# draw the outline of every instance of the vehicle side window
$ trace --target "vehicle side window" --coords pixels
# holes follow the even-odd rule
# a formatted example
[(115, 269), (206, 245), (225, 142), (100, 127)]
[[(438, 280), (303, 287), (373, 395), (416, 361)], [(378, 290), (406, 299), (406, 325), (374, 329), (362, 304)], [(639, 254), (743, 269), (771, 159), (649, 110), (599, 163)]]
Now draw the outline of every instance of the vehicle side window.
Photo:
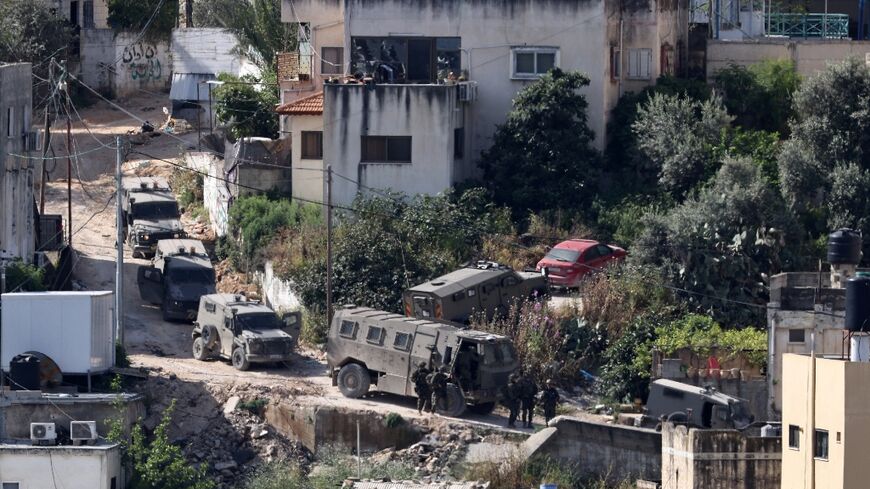
[(485, 294), (489, 293), (495, 288), (495, 284), (490, 283), (488, 284), (483, 284), (481, 287), (481, 292)]
[(224, 323), (225, 328), (229, 330), (234, 331), (233, 326), (233, 322), (231, 318), (225, 318)]
[(587, 262), (595, 259), (599, 257), (599, 255), (597, 247), (591, 247), (593, 248), (589, 248), (586, 252), (584, 252), (582, 261), (583, 261)]
[(450, 364), (452, 360), (452, 353), (453, 349), (452, 346), (447, 346), (445, 349), (445, 353), (444, 364)]
[(472, 297), (476, 296), (476, 290), (472, 288), (468, 288), (466, 292), (468, 297)]
[(457, 302), (463, 300), (465, 297), (465, 291), (461, 291), (461, 292), (454, 293), (452, 297), (455, 302)]
[(394, 348), (400, 350), (404, 351), (408, 351), (411, 343), (411, 335), (408, 333), (400, 332), (396, 332), (393, 345)]
[(206, 302), (205, 305), (205, 310), (212, 313), (216, 311), (216, 307), (214, 303), (210, 302)]
[(663, 390), (663, 394), (665, 397), (669, 397), (682, 399), (684, 397), (684, 393), (680, 391), (673, 389), (668, 388), (664, 388)]
[(373, 326), (369, 326), (367, 331), (366, 340), (367, 342), (375, 344), (382, 344), (384, 335), (384, 329), (380, 327)]
[(609, 247), (605, 245), (599, 245), (598, 244), (597, 249), (599, 256), (603, 256), (601, 257), (607, 256), (613, 253), (613, 250)]
[(510, 276), (503, 279), (502, 284), (505, 287), (514, 286), (518, 284), (518, 281), (516, 277)]
[(339, 330), (339, 335), (346, 338), (353, 339), (355, 338), (357, 329), (357, 323), (352, 321), (344, 320), (341, 323)]

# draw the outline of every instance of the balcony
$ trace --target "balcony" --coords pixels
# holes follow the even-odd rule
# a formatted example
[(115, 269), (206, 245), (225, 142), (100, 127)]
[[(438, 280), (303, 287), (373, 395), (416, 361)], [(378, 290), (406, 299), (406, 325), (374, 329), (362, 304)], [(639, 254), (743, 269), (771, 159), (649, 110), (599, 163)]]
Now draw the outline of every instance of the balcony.
[(797, 38), (825, 38), (840, 39), (847, 38), (849, 34), (849, 18), (848, 14), (800, 13), (773, 13), (765, 16), (765, 23), (768, 27), (767, 36), (781, 36)]

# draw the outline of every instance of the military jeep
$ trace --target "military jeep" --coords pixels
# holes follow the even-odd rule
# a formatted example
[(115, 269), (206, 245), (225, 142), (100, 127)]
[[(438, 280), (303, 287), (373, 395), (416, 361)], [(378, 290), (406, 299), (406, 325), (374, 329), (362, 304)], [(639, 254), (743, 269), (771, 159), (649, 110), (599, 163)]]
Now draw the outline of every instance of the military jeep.
[(282, 319), (270, 308), (256, 301), (248, 300), (244, 296), (231, 294), (212, 294), (203, 296), (200, 300), (199, 309), (192, 334), (193, 341), (192, 352), (195, 359), (205, 361), (216, 357), (229, 360), (236, 369), (244, 371), (248, 369), (251, 363), (278, 363), (290, 360), (295, 338), (285, 329), (298, 328), (301, 322), (298, 313), (289, 314)]
[(134, 258), (154, 256), (158, 240), (184, 238), (185, 234), (179, 219), (180, 215), (178, 204), (165, 179), (146, 177), (130, 177), (122, 179), (123, 197), (122, 207), (125, 241), (131, 247)]
[(684, 423), (702, 428), (715, 429), (743, 429), (755, 420), (750, 411), (748, 401), (721, 392), (710, 386), (702, 387), (666, 379), (658, 379), (651, 383), (644, 415), (640, 420), (641, 426), (658, 426), (661, 421)]
[(215, 273), (203, 243), (199, 240), (185, 239), (172, 239), (158, 241), (155, 255), (151, 266), (139, 266), (137, 280), (141, 299), (147, 302), (160, 305), (164, 320), (180, 320), (193, 321), (197, 315), (200, 299), (204, 295), (215, 293)]
[(538, 272), (518, 272), (494, 262), (480, 261), (406, 290), (403, 295), (404, 308), (406, 316), (427, 319), (440, 319), (466, 324), (474, 313), (484, 313), (489, 320), (496, 314), (505, 315), (514, 301), (538, 297), (542, 298), (548, 293), (547, 279)]
[(344, 396), (354, 398), (363, 397), (373, 386), (377, 391), (417, 397), (411, 377), (419, 362), (424, 362), (434, 368), (447, 367), (450, 377), (446, 406), (438, 406), (439, 411), (450, 416), (461, 416), (467, 409), (477, 414), (487, 414), (494, 408), (509, 377), (519, 366), (513, 343), (506, 337), (468, 329), (454, 323), (412, 318), (362, 307), (349, 307), (335, 312), (327, 338), (327, 363), (333, 385), (337, 385)]

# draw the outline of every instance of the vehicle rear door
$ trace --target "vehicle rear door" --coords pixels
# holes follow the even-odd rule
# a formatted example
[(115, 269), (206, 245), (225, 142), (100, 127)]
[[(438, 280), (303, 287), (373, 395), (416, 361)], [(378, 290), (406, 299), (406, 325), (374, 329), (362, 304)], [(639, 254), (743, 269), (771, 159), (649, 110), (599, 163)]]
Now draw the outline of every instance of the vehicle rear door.
[(504, 308), (508, 310), (517, 296), (519, 291), (519, 286), (521, 279), (513, 273), (511, 273), (502, 278), (499, 290), (501, 297), (500, 301)]
[(146, 302), (153, 304), (162, 304), (164, 293), (163, 277), (160, 270), (152, 266), (139, 266), (137, 273), (137, 282), (141, 299)]
[(485, 311), (487, 317), (491, 317), (495, 311), (501, 304), (500, 279), (496, 278), (488, 281), (479, 286), (479, 292), (480, 310)]
[(431, 295), (419, 293), (412, 293), (411, 298), (412, 316), (418, 318), (430, 319), (434, 318), (435, 308), (435, 302)]
[(421, 362), (426, 362), (428, 365), (432, 359), (439, 333), (426, 330), (418, 329), (414, 335), (413, 344), (411, 351), (411, 365), (414, 367)]

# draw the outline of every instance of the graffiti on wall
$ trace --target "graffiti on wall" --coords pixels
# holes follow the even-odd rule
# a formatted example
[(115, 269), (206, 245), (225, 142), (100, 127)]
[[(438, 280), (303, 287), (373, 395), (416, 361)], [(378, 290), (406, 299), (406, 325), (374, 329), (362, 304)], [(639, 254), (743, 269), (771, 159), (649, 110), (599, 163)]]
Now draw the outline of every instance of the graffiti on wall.
[(153, 45), (139, 42), (125, 47), (121, 59), (121, 61), (128, 71), (132, 80), (148, 81), (161, 80), (163, 75), (161, 63), (157, 55), (157, 48)]

